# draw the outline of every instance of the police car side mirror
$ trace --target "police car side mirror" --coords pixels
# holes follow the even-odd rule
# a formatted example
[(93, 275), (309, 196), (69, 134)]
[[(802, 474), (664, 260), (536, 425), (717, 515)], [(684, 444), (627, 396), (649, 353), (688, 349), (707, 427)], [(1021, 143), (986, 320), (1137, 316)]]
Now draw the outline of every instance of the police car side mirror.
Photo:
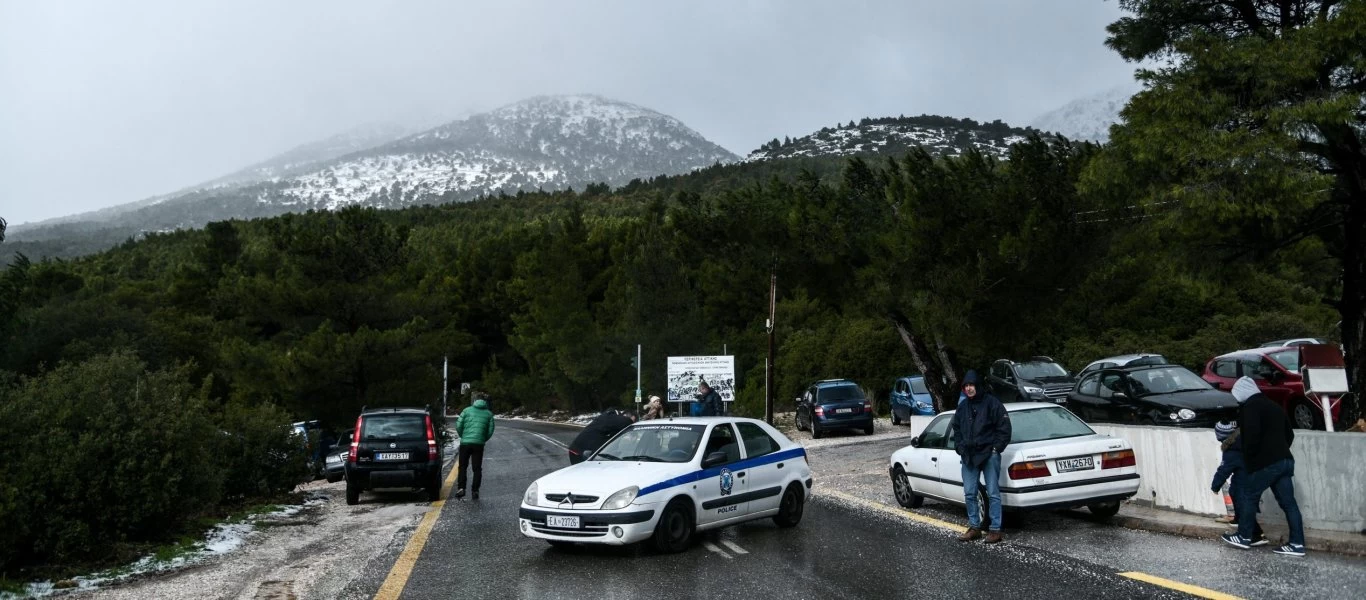
[(910, 441), (911, 446), (916, 448), (920, 447), (920, 436), (913, 436)]
[(709, 453), (704, 459), (702, 465), (703, 468), (708, 468), (726, 463), (728, 459), (726, 453), (720, 450)]

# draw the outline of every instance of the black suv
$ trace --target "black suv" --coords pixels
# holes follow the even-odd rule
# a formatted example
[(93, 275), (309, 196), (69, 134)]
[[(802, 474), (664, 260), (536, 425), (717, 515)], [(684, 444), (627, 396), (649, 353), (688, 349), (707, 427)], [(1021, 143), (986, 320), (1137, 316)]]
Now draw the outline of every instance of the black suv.
[(426, 490), (429, 500), (439, 500), (441, 485), (441, 448), (437, 440), (434, 420), (427, 410), (414, 408), (383, 408), (363, 411), (357, 420), (345, 469), (347, 504), (357, 504), (362, 491), (384, 488), (417, 488)]
[(1076, 381), (1075, 377), (1049, 356), (1037, 356), (1024, 361), (998, 360), (993, 363), (986, 380), (989, 389), (1001, 402), (1049, 402), (1059, 404), (1064, 404)]

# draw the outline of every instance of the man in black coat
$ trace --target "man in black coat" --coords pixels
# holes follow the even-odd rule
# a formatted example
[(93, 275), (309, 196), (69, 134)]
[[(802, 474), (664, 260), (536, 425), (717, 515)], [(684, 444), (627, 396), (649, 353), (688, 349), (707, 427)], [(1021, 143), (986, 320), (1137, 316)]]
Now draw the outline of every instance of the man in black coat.
[(982, 536), (980, 511), (978, 504), (979, 479), (984, 479), (989, 508), (990, 529), (984, 543), (993, 544), (1002, 541), (1001, 527), (1002, 509), (999, 482), (1001, 454), (1010, 442), (1012, 431), (1005, 406), (992, 394), (979, 388), (980, 382), (976, 371), (968, 370), (963, 381), (963, 391), (967, 400), (960, 403), (953, 418), (953, 437), (956, 451), (961, 458), (961, 472), (970, 529), (959, 537), (959, 541), (972, 541)]
[(699, 416), (723, 416), (724, 412), (724, 402), (720, 394), (710, 387), (708, 383), (703, 380), (699, 382), (698, 394), (695, 396), (701, 405), (701, 412)]
[(1286, 516), (1289, 533), (1289, 542), (1275, 549), (1275, 553), (1292, 556), (1305, 556), (1302, 516), (1294, 495), (1293, 479), (1295, 462), (1290, 449), (1294, 436), (1289, 420), (1281, 407), (1261, 393), (1254, 380), (1245, 376), (1235, 382), (1232, 393), (1242, 407), (1239, 421), (1244, 458), (1245, 474), (1234, 513), (1240, 516), (1237, 534), (1223, 534), (1222, 539), (1232, 545), (1245, 549), (1251, 548), (1257, 526), (1255, 515), (1262, 494), (1269, 488)]
[(568, 451), (571, 465), (584, 461), (618, 433), (632, 424), (635, 420), (634, 416), (625, 414), (615, 410), (609, 410), (594, 418), (571, 443)]

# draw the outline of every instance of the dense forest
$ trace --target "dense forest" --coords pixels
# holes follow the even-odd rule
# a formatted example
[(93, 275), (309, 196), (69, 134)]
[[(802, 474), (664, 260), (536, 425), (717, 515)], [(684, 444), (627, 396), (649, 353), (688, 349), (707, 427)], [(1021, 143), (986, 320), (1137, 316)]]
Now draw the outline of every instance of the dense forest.
[[(1121, 2), (1134, 16), (1111, 26), (1110, 45), (1130, 60), (1175, 53), (1185, 59), (1141, 75), (1145, 84), (1104, 147), (1032, 136), (999, 158), (972, 151), (947, 159), (917, 149), (888, 158), (807, 158), (710, 167), (688, 175), (549, 193), (530, 193), (394, 210), (362, 208), (213, 223), (202, 229), (150, 235), (73, 261), (15, 259), (0, 275), (0, 445), (22, 453), (0, 464), (0, 565), (103, 557), (88, 539), (152, 540), (202, 507), (288, 488), (270, 461), (287, 454), (280, 425), (304, 417), (342, 426), (363, 406), (430, 404), (441, 398), (441, 358), (452, 360), (452, 388), (465, 381), (491, 396), (495, 407), (588, 411), (627, 404), (634, 392), (634, 346), (643, 345), (645, 393), (663, 390), (665, 356), (729, 352), (737, 357), (739, 414), (762, 414), (769, 276), (778, 278), (776, 387), (780, 408), (813, 378), (850, 377), (872, 390), (882, 406), (893, 377), (922, 371), (945, 400), (963, 372), (998, 358), (1050, 354), (1074, 371), (1094, 358), (1136, 351), (1159, 352), (1194, 369), (1218, 353), (1282, 337), (1315, 335), (1343, 342), (1357, 390), (1361, 385), (1366, 209), (1361, 104), (1364, 3), (1337, 4), (1322, 17), (1291, 15), (1273, 25), (1213, 8), (1186, 21), (1135, 0)], [(1319, 77), (1321, 62), (1357, 66), (1340, 77)], [(127, 498), (130, 508), (89, 507), (90, 497)]]

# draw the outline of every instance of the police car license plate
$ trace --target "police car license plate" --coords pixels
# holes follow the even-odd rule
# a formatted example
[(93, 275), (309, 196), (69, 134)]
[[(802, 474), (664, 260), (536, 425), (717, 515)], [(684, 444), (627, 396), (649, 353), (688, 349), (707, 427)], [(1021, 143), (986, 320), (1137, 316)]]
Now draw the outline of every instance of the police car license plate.
[(1059, 460), (1056, 461), (1056, 468), (1059, 473), (1065, 473), (1078, 471), (1091, 470), (1094, 468), (1094, 459), (1090, 456), (1076, 458)]
[(838, 414), (842, 414), (849, 413), (853, 412), (851, 408), (840, 408), (835, 411)]
[(580, 518), (577, 516), (552, 516), (547, 516), (547, 527), (576, 529), (580, 528)]
[(376, 460), (380, 461), (397, 460), (407, 460), (410, 454), (406, 452), (390, 452), (386, 453), (376, 453)]

